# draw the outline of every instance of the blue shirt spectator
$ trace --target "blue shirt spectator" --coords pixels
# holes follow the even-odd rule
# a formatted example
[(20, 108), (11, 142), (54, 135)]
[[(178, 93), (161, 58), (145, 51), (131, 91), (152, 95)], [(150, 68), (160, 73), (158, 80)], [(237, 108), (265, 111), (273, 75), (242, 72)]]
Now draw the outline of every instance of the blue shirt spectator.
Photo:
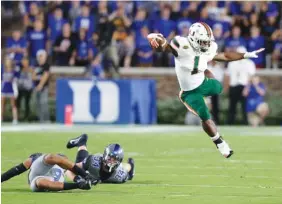
[(143, 27), (141, 30), (141, 35), (137, 38), (136, 39), (136, 44), (137, 62), (137, 66), (152, 66), (153, 62), (153, 52), (151, 47), (148, 42), (147, 37), (147, 36), (149, 33), (149, 31), (147, 27)]
[(163, 10), (161, 11), (161, 15), (160, 19), (155, 22), (154, 27), (155, 32), (157, 32), (161, 33), (170, 40), (171, 39), (172, 39), (175, 33), (176, 29), (176, 23), (174, 21), (170, 20), (170, 16), (171, 12), (169, 7), (165, 6)]
[(28, 54), (26, 53), (27, 43), (26, 39), (21, 36), (21, 32), (17, 30), (12, 33), (12, 37), (9, 37), (7, 40), (6, 46), (7, 50), (8, 53), (13, 55), (13, 60), (18, 64), (20, 63), (24, 55)]
[(210, 26), (211, 28), (215, 23), (216, 22), (209, 17), (208, 9), (209, 8), (205, 7), (201, 10), (200, 17), (199, 21), (201, 22), (204, 22)]
[(88, 7), (86, 6), (82, 6), (81, 11), (81, 15), (76, 18), (74, 24), (74, 31), (78, 33), (81, 28), (86, 30), (87, 32), (87, 38), (90, 38), (94, 32), (95, 31), (94, 24), (95, 26), (94, 17), (90, 15), (90, 12)]
[(253, 83), (247, 87), (248, 94), (247, 92), (246, 96), (247, 94), (247, 98), (246, 111), (249, 112), (255, 112), (257, 108), (260, 104), (264, 102), (264, 97), (266, 90), (265, 85), (261, 82), (260, 82), (256, 84)]
[(48, 19), (48, 31), (49, 37), (52, 43), (53, 43), (57, 40), (55, 39), (62, 34), (62, 28), (65, 23), (67, 23), (67, 20), (63, 18), (63, 13), (61, 9), (57, 7), (53, 14), (49, 14)]
[(227, 3), (229, 3), (228, 9), (231, 15), (240, 15), (241, 11), (241, 6), (240, 2), (236, 2), (232, 1)]
[(141, 33), (141, 28), (145, 26), (149, 27), (149, 22), (146, 18), (146, 11), (144, 9), (140, 8), (137, 12), (134, 20), (131, 26), (132, 30), (136, 33), (134, 34), (139, 37), (139, 36)]
[(185, 27), (189, 28), (195, 21), (193, 19), (184, 17), (185, 18), (180, 18), (177, 22), (177, 33), (181, 35), (183, 28)]
[(79, 38), (76, 43), (75, 56), (76, 56), (75, 63), (78, 66), (84, 66), (88, 65), (89, 52), (89, 40), (87, 40), (86, 33), (87, 32), (83, 29), (80, 29), (79, 34)]
[(240, 27), (236, 26), (232, 29), (232, 37), (227, 38), (225, 41), (225, 50), (230, 51), (234, 51), (238, 48), (236, 47), (242, 46), (246, 47), (246, 43), (244, 38), (240, 36), (241, 34), (241, 32)]
[[(253, 51), (258, 49), (266, 47), (265, 46), (265, 41), (264, 37), (260, 35), (260, 31), (258, 27), (252, 27), (251, 30), (251, 36), (247, 41), (247, 47), (248, 51)], [(252, 59), (256, 65), (257, 68), (264, 68), (265, 66), (265, 52), (262, 52), (258, 54), (258, 58), (252, 58)]]
[(34, 24), (35, 20), (39, 19), (43, 21), (44, 20), (44, 16), (42, 12), (40, 12), (38, 4), (35, 2), (31, 2), (28, 8), (29, 8), (29, 11), (25, 13), (23, 20), (24, 25), (27, 31), (28, 32), (34, 28)]
[(92, 38), (93, 39), (89, 40), (88, 45), (88, 51), (90, 59), (94, 59), (97, 55), (99, 52), (97, 45), (97, 44), (96, 40)]
[(92, 77), (92, 78), (97, 79), (105, 78), (105, 75), (103, 66), (101, 64), (101, 55), (97, 55), (99, 56), (96, 56), (94, 60), (92, 62), (90, 66), (90, 70)]
[[(38, 19), (35, 23), (35, 28), (27, 34), (27, 38), (29, 43), (29, 49), (30, 55), (32, 58), (36, 58), (37, 51), (40, 50), (46, 50), (48, 40), (46, 31), (43, 28), (43, 23), (39, 20)], [(32, 64), (35, 62), (31, 62)]]

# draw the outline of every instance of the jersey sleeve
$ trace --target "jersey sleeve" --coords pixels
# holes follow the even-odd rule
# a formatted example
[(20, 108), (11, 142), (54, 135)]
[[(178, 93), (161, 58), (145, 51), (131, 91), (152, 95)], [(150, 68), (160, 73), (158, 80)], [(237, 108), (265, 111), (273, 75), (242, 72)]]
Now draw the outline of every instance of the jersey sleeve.
[(170, 45), (170, 46), (172, 50), (172, 52), (175, 57), (179, 57), (182, 56), (182, 51), (181, 46), (184, 46), (182, 45), (183, 43), (183, 39), (181, 38), (184, 38), (180, 36), (176, 36), (171, 40)]

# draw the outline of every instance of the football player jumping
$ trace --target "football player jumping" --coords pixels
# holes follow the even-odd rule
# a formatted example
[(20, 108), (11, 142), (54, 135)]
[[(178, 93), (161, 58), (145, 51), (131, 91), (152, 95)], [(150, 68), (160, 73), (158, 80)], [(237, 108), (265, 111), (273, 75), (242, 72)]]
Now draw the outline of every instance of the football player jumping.
[(240, 60), (246, 58), (258, 58), (257, 54), (263, 51), (264, 47), (252, 52), (241, 53), (235, 52), (229, 52), (217, 53), (217, 45), (214, 39), (211, 28), (205, 22), (198, 22), (191, 25), (189, 29), (189, 33), (187, 37), (175, 36), (169, 44), (161, 33), (150, 33), (147, 37), (152, 47), (158, 51), (166, 52), (170, 52), (174, 55), (175, 61), (175, 70), (181, 90), (179, 94), (179, 97), (181, 101), (187, 108), (190, 111), (201, 118), (204, 131), (210, 136), (220, 152), (224, 157), (229, 158), (233, 153), (232, 149), (229, 146), (223, 139), (219, 133), (215, 124), (211, 118), (210, 114), (203, 97), (205, 97), (220, 94), (222, 91), (222, 86), (220, 82), (216, 80), (211, 72), (207, 68), (208, 62), (212, 60), (229, 62), (230, 61)]
[[(77, 189), (87, 190), (91, 189), (91, 185), (99, 183), (98, 181), (93, 179), (90, 174), (86, 173), (86, 171), (80, 168), (75, 164), (63, 155), (59, 154), (49, 154), (35, 153), (30, 156), (22, 163), (10, 169), (1, 175), (1, 182), (4, 182), (14, 177), (23, 173), (28, 170), (30, 170), (28, 176), (28, 182), (32, 191), (35, 192), (53, 191), (57, 191)], [(64, 173), (66, 169), (76, 175), (76, 183), (64, 182)]]
[[(71, 148), (78, 147), (78, 150), (76, 158), (76, 165), (86, 171), (90, 173), (94, 180), (98, 180), (102, 183), (123, 183), (129, 180), (132, 180), (134, 176), (134, 169), (135, 171), (134, 160), (131, 158), (129, 158), (127, 163), (122, 163), (124, 156), (124, 152), (122, 148), (119, 144), (111, 144), (106, 147), (103, 154), (98, 153), (93, 155), (89, 155), (86, 145), (88, 138), (87, 134), (83, 134), (76, 138), (69, 140), (67, 144), (67, 148)], [(74, 175), (70, 170), (65, 173), (69, 176), (68, 177), (75, 181), (80, 177)]]

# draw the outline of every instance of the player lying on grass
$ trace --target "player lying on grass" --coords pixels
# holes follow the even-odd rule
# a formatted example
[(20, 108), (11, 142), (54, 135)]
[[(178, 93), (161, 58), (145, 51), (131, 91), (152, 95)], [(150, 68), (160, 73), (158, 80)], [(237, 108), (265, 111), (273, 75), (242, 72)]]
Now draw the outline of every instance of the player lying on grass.
[[(100, 180), (101, 183), (123, 183), (129, 180), (132, 180), (134, 176), (134, 160), (131, 158), (129, 158), (127, 163), (122, 163), (124, 156), (124, 152), (122, 148), (119, 144), (111, 144), (106, 147), (103, 154), (97, 153), (98, 154), (89, 155), (86, 145), (88, 138), (87, 134), (84, 134), (76, 138), (69, 140), (67, 144), (67, 148), (79, 147), (76, 158), (76, 165), (85, 170), (88, 171), (95, 180)], [(76, 178), (72, 172), (68, 171), (67, 173), (69, 178), (72, 178), (75, 182)]]
[[(88, 190), (91, 189), (91, 184), (97, 183), (86, 171), (80, 168), (75, 164), (62, 155), (56, 154), (50, 154), (34, 153), (22, 163), (12, 168), (1, 175), (1, 182), (7, 181), (13, 177), (21, 174), (30, 169), (28, 176), (28, 182), (32, 191), (34, 192), (51, 191), (58, 191), (76, 189)], [(66, 169), (76, 175), (76, 183), (64, 182), (64, 173)]]
[(175, 69), (181, 90), (179, 94), (179, 97), (181, 101), (187, 108), (190, 111), (201, 118), (204, 131), (209, 135), (222, 155), (227, 158), (231, 156), (233, 152), (227, 143), (223, 139), (219, 133), (215, 124), (211, 118), (208, 108), (205, 103), (204, 97), (220, 94), (222, 91), (222, 86), (220, 82), (216, 80), (211, 72), (207, 68), (208, 62), (212, 60), (229, 62), (230, 61), (240, 60), (244, 58), (257, 58), (258, 53), (264, 50), (264, 48), (251, 52), (242, 53), (232, 52), (217, 53), (217, 45), (214, 40), (213, 34), (211, 29), (205, 22), (193, 23), (189, 29), (189, 33), (187, 37), (175, 36), (169, 44), (161, 33), (151, 33), (147, 37), (152, 47), (158, 51), (166, 52), (170, 52), (174, 55), (175, 61)]

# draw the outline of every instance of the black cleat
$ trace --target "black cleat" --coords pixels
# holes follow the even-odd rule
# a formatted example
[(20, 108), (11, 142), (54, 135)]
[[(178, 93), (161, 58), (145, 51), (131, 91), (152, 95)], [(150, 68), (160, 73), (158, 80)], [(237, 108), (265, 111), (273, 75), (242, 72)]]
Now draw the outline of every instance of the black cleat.
[(234, 152), (235, 151), (231, 150), (229, 155), (226, 156), (226, 158), (230, 158), (234, 153)]
[(87, 139), (88, 141), (88, 136), (86, 134), (82, 134), (82, 135), (76, 138), (69, 140), (66, 146), (68, 149), (75, 147), (77, 147), (81, 146), (86, 145)]
[(91, 188), (91, 181), (90, 180), (86, 180), (82, 179), (76, 183), (78, 183), (78, 188), (84, 190), (90, 190)]
[(133, 158), (129, 158), (128, 161), (128, 165), (129, 163), (131, 165), (131, 169), (128, 173), (128, 180), (132, 180), (134, 176), (135, 172), (135, 163)]

